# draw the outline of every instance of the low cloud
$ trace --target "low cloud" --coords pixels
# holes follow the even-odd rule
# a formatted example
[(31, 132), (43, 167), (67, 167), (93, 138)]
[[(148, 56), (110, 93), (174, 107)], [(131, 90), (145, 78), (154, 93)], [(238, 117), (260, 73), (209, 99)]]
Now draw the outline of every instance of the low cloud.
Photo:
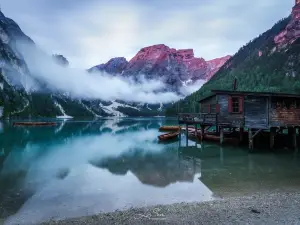
[[(95, 99), (99, 99), (108, 101), (117, 99), (132, 102), (138, 102), (155, 104), (156, 103), (167, 103), (178, 100), (181, 97), (173, 92), (163, 91), (165, 87), (164, 83), (158, 80), (146, 80), (142, 75), (137, 81), (119, 76), (114, 76), (104, 73), (89, 73), (84, 70), (66, 67), (63, 67), (55, 63), (52, 57), (45, 54), (39, 51), (34, 47), (23, 43), (19, 45), (23, 54), (31, 75), (38, 80), (43, 82), (54, 91), (59, 91), (65, 93), (74, 98)], [(31, 89), (37, 89), (37, 87), (32, 86), (31, 82)]]
[(206, 81), (204, 80), (198, 80), (194, 83), (186, 86), (182, 86), (180, 89), (180, 93), (184, 96), (190, 95), (191, 94), (197, 91), (204, 85)]

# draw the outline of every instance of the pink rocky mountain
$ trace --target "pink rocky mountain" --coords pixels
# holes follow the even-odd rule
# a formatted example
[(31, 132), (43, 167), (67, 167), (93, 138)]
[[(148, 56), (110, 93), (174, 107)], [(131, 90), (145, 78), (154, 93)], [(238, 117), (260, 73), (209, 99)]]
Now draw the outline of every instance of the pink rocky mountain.
[(296, 39), (300, 37), (300, 0), (296, 0), (295, 3), (295, 5), (292, 10), (291, 19), (289, 23), (285, 29), (276, 36), (275, 36), (274, 40), (276, 44), (280, 47), (283, 47), (294, 42)]
[(219, 69), (232, 57), (228, 55), (227, 56), (219, 58), (214, 59), (209, 61), (207, 61), (208, 67), (207, 75), (205, 80), (210, 80), (210, 79), (215, 73), (219, 71)]
[[(124, 62), (124, 58), (115, 58), (107, 63), (91, 68), (90, 71), (98, 70), (107, 72), (112, 71), (117, 71), (125, 77), (132, 77), (138, 79), (142, 74), (148, 79), (161, 79), (168, 87), (168, 89), (178, 90), (179, 87), (200, 80), (208, 81), (224, 64), (231, 56), (227, 56), (220, 58), (207, 61), (204, 59), (195, 57), (193, 49), (183, 49), (177, 50), (162, 44), (142, 48), (128, 63)], [(115, 68), (119, 66), (123, 67), (121, 69)]]

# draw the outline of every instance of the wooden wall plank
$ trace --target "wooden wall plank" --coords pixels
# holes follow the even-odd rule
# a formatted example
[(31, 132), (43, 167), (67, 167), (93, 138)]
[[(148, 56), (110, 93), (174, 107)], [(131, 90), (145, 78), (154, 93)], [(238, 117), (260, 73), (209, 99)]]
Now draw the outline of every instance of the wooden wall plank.
[(266, 105), (268, 104), (267, 97), (247, 96), (244, 100), (244, 107), (245, 121), (245, 125), (246, 127), (259, 128), (264, 128), (268, 127), (268, 113)]

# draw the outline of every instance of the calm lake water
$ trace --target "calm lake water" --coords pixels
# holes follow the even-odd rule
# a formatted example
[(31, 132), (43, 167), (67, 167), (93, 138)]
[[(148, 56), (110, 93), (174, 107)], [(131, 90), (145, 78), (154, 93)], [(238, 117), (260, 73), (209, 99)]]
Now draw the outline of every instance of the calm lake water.
[(8, 122), (0, 123), (0, 217), (4, 224), (27, 224), (31, 222), (40, 222), (51, 219), (57, 219), (89, 215), (134, 207), (138, 207), (185, 202), (193, 202), (208, 201), (216, 198), (248, 194), (265, 191), (299, 189), (300, 185), (300, 158), (297, 153), (285, 150), (274, 153), (262, 150), (253, 154), (249, 154), (247, 148), (229, 147), (224, 147), (211, 143), (198, 144), (190, 140), (187, 148), (183, 135), (180, 147), (180, 142), (161, 144), (157, 142), (158, 128), (163, 124), (176, 124), (176, 120), (160, 118), (150, 119), (127, 119), (111, 119), (92, 121), (58, 121), (58, 125), (54, 127), (14, 127)]

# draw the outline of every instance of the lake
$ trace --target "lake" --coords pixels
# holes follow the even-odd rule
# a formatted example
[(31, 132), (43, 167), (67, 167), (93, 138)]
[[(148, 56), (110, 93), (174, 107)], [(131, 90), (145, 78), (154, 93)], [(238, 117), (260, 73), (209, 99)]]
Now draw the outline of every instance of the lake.
[(166, 143), (162, 144), (157, 142), (158, 128), (163, 125), (176, 124), (177, 120), (161, 118), (117, 118), (92, 121), (58, 121), (58, 125), (53, 127), (13, 127), (10, 122), (2, 122), (0, 128), (0, 217), (4, 224), (25, 224), (53, 219), (69, 218), (131, 208), (184, 202), (195, 202), (208, 201), (219, 198), (241, 195), (250, 195), (257, 192), (294, 189), (300, 189), (300, 158), (297, 153), (283, 149), (274, 153), (264, 150), (249, 154), (247, 148), (227, 146), (222, 146), (212, 143), (196, 143), (189, 140), (187, 146), (183, 134), (181, 142)]

